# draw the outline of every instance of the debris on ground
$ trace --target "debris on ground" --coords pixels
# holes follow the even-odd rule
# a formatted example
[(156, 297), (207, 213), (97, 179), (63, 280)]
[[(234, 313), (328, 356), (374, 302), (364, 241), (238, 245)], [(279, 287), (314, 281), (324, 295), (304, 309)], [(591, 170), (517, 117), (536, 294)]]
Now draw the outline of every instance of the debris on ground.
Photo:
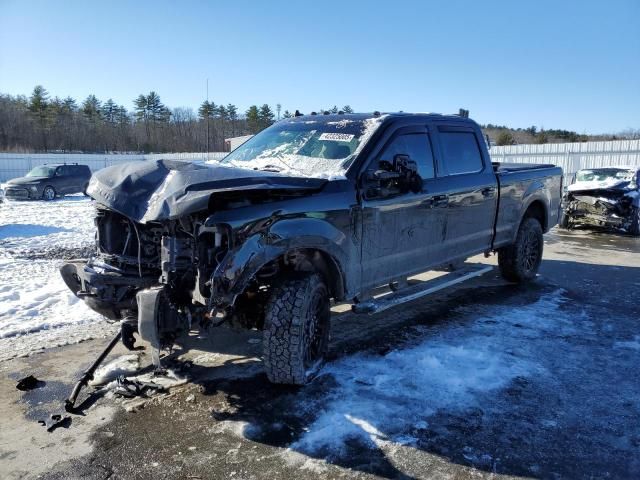
[(21, 391), (27, 391), (44, 386), (45, 382), (39, 380), (32, 375), (28, 375), (30, 376), (25, 377), (18, 381), (16, 388)]
[(47, 432), (53, 432), (56, 428), (61, 427), (68, 428), (72, 421), (70, 416), (66, 415), (57, 414), (53, 414), (46, 420), (38, 420), (38, 423), (46, 427)]
[(131, 380), (127, 379), (123, 374), (117, 378), (117, 385), (113, 391), (116, 396), (127, 398), (142, 397), (148, 397), (149, 394), (162, 393), (166, 392), (165, 387), (153, 382), (143, 382), (135, 379)]

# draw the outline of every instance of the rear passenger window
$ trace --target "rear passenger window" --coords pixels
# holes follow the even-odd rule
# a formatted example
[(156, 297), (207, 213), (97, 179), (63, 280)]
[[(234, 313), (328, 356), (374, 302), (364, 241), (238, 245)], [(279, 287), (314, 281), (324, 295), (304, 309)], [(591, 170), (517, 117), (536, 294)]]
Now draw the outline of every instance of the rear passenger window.
[(471, 132), (440, 132), (440, 136), (444, 162), (450, 175), (472, 173), (481, 171), (483, 167), (482, 157), (477, 143), (475, 134)]
[(396, 136), (386, 147), (380, 157), (380, 160), (385, 160), (392, 163), (395, 156), (399, 154), (405, 155), (409, 155), (410, 159), (416, 162), (418, 169), (418, 173), (422, 179), (434, 178), (434, 165), (430, 139), (428, 134), (419, 133), (407, 134)]

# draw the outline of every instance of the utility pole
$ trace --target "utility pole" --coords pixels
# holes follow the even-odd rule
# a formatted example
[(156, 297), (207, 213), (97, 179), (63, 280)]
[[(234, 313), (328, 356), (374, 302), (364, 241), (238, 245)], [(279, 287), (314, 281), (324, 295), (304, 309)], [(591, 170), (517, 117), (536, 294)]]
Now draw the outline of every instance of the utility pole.
[(206, 99), (207, 111), (206, 110), (207, 117), (207, 127), (206, 148), (206, 161), (210, 160), (209, 159), (209, 125), (210, 121), (209, 100), (208, 102), (209, 96), (209, 92), (208, 83), (209, 79), (207, 77), (206, 82)]

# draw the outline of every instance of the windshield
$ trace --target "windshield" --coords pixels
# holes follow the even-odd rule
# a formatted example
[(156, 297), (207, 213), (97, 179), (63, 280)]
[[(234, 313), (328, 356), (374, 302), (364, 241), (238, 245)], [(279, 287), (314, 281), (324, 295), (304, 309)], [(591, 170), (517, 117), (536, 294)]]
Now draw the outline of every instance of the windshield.
[(26, 176), (29, 177), (53, 177), (56, 169), (55, 167), (41, 166), (40, 166), (31, 170)]
[(592, 169), (579, 171), (576, 175), (576, 181), (583, 182), (598, 182), (618, 180), (624, 180), (628, 181), (632, 180), (634, 173), (633, 171), (625, 169), (607, 168), (602, 169)]
[(374, 118), (354, 119), (347, 118), (338, 120), (318, 118), (318, 120), (283, 120), (264, 130), (240, 146), (220, 162), (224, 165), (296, 175), (323, 178), (329, 178), (343, 175), (359, 151), (381, 123), (384, 116), (372, 117)]

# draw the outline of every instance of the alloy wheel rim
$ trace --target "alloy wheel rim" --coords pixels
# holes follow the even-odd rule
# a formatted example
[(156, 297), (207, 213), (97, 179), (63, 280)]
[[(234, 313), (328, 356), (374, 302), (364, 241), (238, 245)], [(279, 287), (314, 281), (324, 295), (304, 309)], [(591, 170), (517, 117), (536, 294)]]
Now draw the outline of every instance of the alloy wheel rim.
[(538, 237), (535, 232), (529, 231), (526, 236), (525, 241), (522, 248), (522, 265), (526, 271), (532, 271), (538, 263), (540, 255), (540, 242)]

